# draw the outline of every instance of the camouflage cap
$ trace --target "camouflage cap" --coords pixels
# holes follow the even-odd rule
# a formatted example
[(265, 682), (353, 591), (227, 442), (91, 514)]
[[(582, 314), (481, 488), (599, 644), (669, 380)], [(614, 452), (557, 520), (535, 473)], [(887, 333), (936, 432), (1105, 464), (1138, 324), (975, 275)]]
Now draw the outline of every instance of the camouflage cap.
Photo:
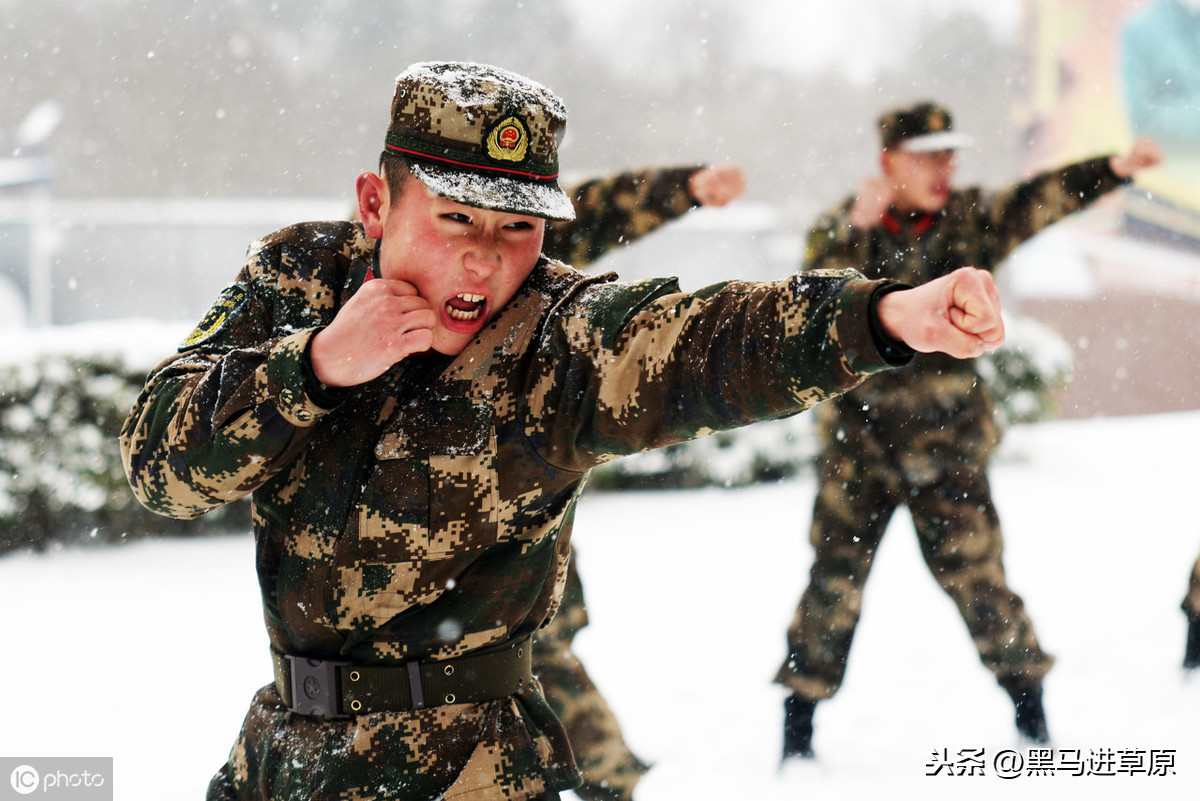
[(466, 205), (557, 220), (573, 220), (574, 210), (570, 200), (558, 185), (558, 145), (565, 131), (566, 109), (561, 99), (543, 86), (517, 74), (488, 65), (460, 62), (423, 62), (412, 65), (397, 77), (385, 149), (405, 158), (414, 175), (434, 193)]
[(953, 130), (951, 116), (948, 110), (932, 102), (923, 102), (910, 107), (892, 110), (880, 116), (878, 123), (882, 147), (909, 152), (927, 152), (968, 147), (973, 143), (970, 137)]

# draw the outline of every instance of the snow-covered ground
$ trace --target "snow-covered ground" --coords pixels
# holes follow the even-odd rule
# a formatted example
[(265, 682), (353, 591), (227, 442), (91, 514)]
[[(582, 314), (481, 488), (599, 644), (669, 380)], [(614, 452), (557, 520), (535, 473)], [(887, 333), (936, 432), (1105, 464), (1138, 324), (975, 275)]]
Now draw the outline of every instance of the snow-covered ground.
[[(897, 515), (877, 558), (843, 692), (817, 708), (816, 760), (778, 772), (782, 691), (769, 682), (783, 654), (784, 631), (805, 581), (810, 552), (805, 539), (814, 487), (811, 476), (748, 489), (589, 495), (580, 508), (576, 539), (593, 623), (578, 639), (578, 650), (618, 714), (637, 753), (657, 764), (638, 789), (641, 801), (826, 798), (1006, 798), (1195, 799), (1200, 792), (1200, 675), (1189, 681), (1180, 667), (1185, 629), (1179, 606), (1192, 562), (1200, 551), (1200, 521), (1193, 506), (1200, 467), (1200, 413), (1050, 423), (1011, 431), (992, 479), (1007, 536), (1006, 562), (1012, 586), (1025, 598), (1045, 648), (1059, 659), (1045, 690), (1057, 775), (998, 778), (992, 759), (1006, 749), (1018, 749), (1010, 702), (979, 663), (963, 625), (922, 564), (906, 514)], [(212, 539), (146, 541), (118, 548), (10, 555), (0, 560), (0, 639), (4, 644), (4, 725), (0, 730), (0, 757), (113, 756), (116, 798), (132, 801), (201, 797), (209, 777), (226, 757), (252, 693), (271, 676), (248, 534)], [(928, 775), (938, 753), (954, 763), (968, 749), (984, 750), (984, 775)], [(1111, 750), (1116, 776), (1061, 775), (1077, 749), (1085, 773)], [(1154, 752), (1174, 760), (1165, 777), (1132, 772)]]

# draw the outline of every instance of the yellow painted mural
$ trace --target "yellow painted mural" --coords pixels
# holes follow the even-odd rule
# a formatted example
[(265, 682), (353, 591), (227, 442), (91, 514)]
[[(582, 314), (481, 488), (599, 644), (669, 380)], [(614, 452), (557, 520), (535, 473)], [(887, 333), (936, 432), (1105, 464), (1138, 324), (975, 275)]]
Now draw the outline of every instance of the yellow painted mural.
[(1030, 136), (1029, 169), (1038, 169), (1107, 151), (1127, 149), (1135, 137), (1151, 136), (1164, 148), (1164, 165), (1139, 175), (1135, 184), (1140, 193), (1129, 193), (1128, 213), (1155, 216), (1155, 224), (1195, 237), (1200, 236), (1200, 0), (1026, 0), (1027, 40), (1029, 44), (1031, 88), (1027, 122)]

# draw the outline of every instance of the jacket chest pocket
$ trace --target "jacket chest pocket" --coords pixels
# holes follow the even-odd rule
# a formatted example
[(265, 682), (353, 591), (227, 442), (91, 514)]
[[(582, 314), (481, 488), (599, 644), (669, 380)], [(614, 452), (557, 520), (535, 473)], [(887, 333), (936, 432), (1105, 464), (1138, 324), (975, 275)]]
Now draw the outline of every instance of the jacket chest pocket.
[(418, 414), (400, 414), (386, 428), (375, 446), (375, 465), (364, 486), (359, 516), (359, 558), (369, 562), (417, 562), (464, 554), (488, 547), (497, 541), (500, 517), (497, 465), (497, 444), (491, 407), (458, 396), (423, 400)]

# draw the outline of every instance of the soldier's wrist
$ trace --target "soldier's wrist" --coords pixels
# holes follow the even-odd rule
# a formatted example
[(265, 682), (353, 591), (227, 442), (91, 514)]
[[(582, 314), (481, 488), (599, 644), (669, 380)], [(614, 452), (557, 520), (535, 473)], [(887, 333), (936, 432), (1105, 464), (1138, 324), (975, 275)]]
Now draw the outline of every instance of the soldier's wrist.
[(345, 398), (349, 391), (349, 387), (332, 387), (325, 384), (318, 378), (312, 363), (311, 352), (313, 338), (309, 339), (300, 359), (300, 368), (303, 380), (303, 386), (306, 393), (315, 404), (326, 409), (331, 409), (335, 407)]
[(892, 281), (884, 281), (872, 292), (868, 309), (868, 321), (872, 338), (882, 358), (891, 366), (901, 366), (909, 364), (917, 352), (904, 342), (890, 335), (879, 318), (878, 305), (881, 298), (888, 293), (912, 288), (904, 284)]

